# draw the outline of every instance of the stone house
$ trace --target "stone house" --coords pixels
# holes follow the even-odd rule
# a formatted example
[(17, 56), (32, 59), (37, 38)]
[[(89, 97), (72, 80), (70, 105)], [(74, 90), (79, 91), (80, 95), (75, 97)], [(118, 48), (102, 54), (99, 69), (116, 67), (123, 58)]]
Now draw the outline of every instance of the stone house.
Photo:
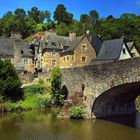
[(79, 67), (87, 65), (94, 63), (101, 63), (125, 59), (131, 58), (135, 56), (139, 56), (139, 53), (132, 42), (130, 43), (126, 43), (123, 38), (108, 40), (103, 41), (100, 37), (101, 36), (92, 36), (88, 34), (86, 34), (82, 36), (77, 37), (75, 33), (70, 33), (69, 37), (60, 36), (55, 34), (56, 33), (49, 32), (45, 32), (45, 35), (43, 36), (41, 40), (37, 40), (33, 42), (30, 46), (32, 49), (34, 53), (34, 58), (35, 66), (39, 69), (44, 72), (50, 71), (53, 67), (67, 68), (74, 67)]
[(10, 38), (1, 38), (0, 41), (0, 58), (3, 59), (10, 59), (11, 61), (14, 65), (17, 70), (22, 71), (33, 72), (33, 66), (32, 57), (33, 57), (32, 53), (30, 49), (28, 49), (28, 44), (26, 43), (22, 40), (18, 38), (12, 37)]
[(89, 65), (91, 62), (92, 61), (96, 58), (96, 53), (94, 49), (89, 40), (87, 35), (82, 35), (84, 36), (77, 37), (71, 42), (68, 49), (64, 50), (60, 53), (60, 68), (78, 67), (84, 66), (86, 65)]

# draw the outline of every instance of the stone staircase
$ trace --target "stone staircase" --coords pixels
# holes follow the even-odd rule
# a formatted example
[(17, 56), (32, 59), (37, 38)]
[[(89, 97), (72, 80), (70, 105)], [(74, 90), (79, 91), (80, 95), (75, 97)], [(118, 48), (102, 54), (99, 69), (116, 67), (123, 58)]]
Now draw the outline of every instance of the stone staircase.
[(84, 102), (84, 97), (79, 94), (81, 93), (76, 93), (71, 96), (69, 97), (68, 98), (65, 102), (58, 116), (58, 118), (69, 118), (69, 112), (71, 107), (74, 106), (81, 106), (85, 107)]

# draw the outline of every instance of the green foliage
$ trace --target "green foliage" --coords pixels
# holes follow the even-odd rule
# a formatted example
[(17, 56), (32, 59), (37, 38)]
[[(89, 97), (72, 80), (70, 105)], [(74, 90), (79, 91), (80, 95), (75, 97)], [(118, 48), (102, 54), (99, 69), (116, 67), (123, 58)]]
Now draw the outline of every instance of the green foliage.
[(40, 84), (38, 85), (33, 85), (25, 87), (24, 88), (24, 96), (28, 97), (26, 96), (32, 96), (38, 94), (42, 94), (46, 93), (46, 87), (44, 85)]
[(4, 36), (9, 37), (11, 33), (12, 32), (16, 32), (21, 33), (22, 37), (25, 38), (37, 31), (42, 31), (51, 29), (56, 31), (59, 35), (67, 36), (70, 32), (75, 32), (78, 36), (82, 35), (88, 30), (89, 30), (91, 35), (98, 35), (98, 33), (103, 40), (118, 38), (124, 36), (126, 41), (135, 41), (137, 47), (139, 47), (140, 45), (140, 16), (132, 13), (125, 13), (120, 16), (120, 18), (115, 18), (111, 15), (110, 15), (105, 18), (101, 18), (96, 10), (91, 10), (90, 9), (89, 14), (82, 13), (80, 17), (80, 21), (73, 20), (73, 15), (67, 11), (66, 7), (62, 4), (61, 4), (57, 6), (53, 16), (54, 17), (54, 21), (51, 20), (51, 13), (48, 11), (42, 11), (40, 10), (36, 7), (32, 7), (30, 11), (27, 12), (23, 9), (19, 8), (17, 9), (13, 12), (10, 11), (3, 15), (3, 16), (0, 20), (0, 36)]
[(67, 25), (71, 24), (73, 19), (73, 15), (70, 13), (68, 13), (64, 5), (63, 4), (59, 4), (56, 8), (56, 10), (54, 12), (54, 17), (53, 15), (54, 20), (58, 22), (58, 24), (63, 23), (67, 24)]
[(40, 79), (39, 80), (39, 85), (44, 85), (44, 80)]
[(84, 113), (85, 113), (83, 108), (80, 106), (73, 106), (70, 110), (70, 118), (78, 119), (83, 118), (84, 118)]
[(68, 36), (69, 34), (69, 27), (64, 23), (60, 23), (57, 28), (56, 33), (59, 35), (64, 36)]
[(7, 110), (10, 111), (23, 110), (38, 109), (48, 107), (51, 105), (51, 96), (48, 94), (42, 94), (44, 95), (40, 94), (36, 94), (38, 95), (28, 96), (22, 101), (16, 102), (10, 102), (12, 101), (6, 102), (6, 106), (5, 104)]
[(39, 23), (41, 24), (37, 24), (35, 30), (36, 31), (44, 31), (48, 28), (47, 27), (44, 23)]
[(50, 12), (46, 10), (47, 11), (41, 11), (36, 7), (32, 7), (30, 12), (29, 10), (28, 13), (29, 18), (31, 18), (38, 24), (39, 23), (43, 23), (44, 19), (47, 19), (48, 22), (50, 22), (51, 13)]
[(61, 109), (61, 107), (57, 107), (55, 110), (55, 114), (58, 115), (60, 113)]
[(64, 95), (62, 95), (61, 90), (61, 77), (62, 75), (59, 68), (56, 67), (52, 69), (51, 76), (51, 81), (50, 79), (51, 85), (51, 90), (52, 98), (55, 104), (60, 105), (63, 103)]
[(14, 67), (11, 63), (10, 60), (0, 60), (0, 96), (3, 96), (4, 99), (10, 99), (15, 100), (20, 96), (22, 96), (19, 93), (19, 89), (21, 85), (21, 82), (17, 72), (16, 71)]

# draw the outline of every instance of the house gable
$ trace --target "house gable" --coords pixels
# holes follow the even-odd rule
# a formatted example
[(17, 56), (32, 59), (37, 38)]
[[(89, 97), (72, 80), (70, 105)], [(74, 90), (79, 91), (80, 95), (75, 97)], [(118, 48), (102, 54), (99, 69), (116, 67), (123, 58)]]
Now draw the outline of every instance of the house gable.
[(131, 55), (129, 50), (125, 43), (123, 43), (123, 46), (122, 46), (119, 58), (119, 60), (127, 59), (131, 58)]

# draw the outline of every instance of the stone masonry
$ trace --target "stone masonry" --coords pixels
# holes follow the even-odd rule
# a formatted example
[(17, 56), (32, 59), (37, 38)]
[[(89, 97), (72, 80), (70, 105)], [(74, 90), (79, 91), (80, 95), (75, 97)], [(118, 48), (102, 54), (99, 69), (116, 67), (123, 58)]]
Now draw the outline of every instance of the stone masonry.
[(88, 118), (95, 117), (106, 117), (110, 116), (123, 115), (133, 113), (135, 112), (135, 100), (138, 95), (140, 95), (140, 58), (132, 58), (134, 59), (129, 59), (120, 61), (110, 62), (111, 63), (93, 65), (82, 67), (76, 68), (62, 69), (61, 71), (63, 76), (62, 79), (62, 87), (64, 84), (67, 88), (70, 97), (76, 93), (80, 93), (83, 94), (85, 98), (86, 110), (86, 115)]

